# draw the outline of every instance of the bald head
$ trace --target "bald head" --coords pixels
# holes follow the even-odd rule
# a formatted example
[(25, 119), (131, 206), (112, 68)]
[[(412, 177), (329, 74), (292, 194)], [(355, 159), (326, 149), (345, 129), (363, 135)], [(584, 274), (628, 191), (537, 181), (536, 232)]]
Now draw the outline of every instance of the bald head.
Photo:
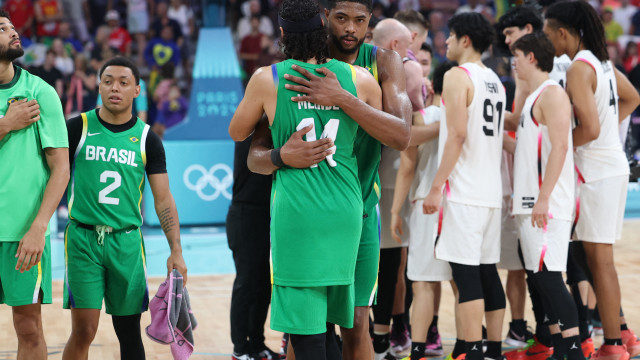
[(412, 35), (410, 30), (400, 22), (394, 19), (384, 19), (377, 24), (373, 31), (373, 38), (372, 42), (377, 46), (387, 49), (393, 50), (399, 53), (403, 57), (407, 57), (407, 51), (412, 41)]

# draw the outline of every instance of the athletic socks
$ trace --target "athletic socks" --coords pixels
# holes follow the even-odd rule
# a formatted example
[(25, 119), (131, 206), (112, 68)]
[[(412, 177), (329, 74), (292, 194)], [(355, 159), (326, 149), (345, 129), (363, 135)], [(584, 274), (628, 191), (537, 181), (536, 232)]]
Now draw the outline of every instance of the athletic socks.
[(380, 354), (386, 352), (389, 348), (390, 344), (389, 339), (389, 333), (382, 333), (382, 334), (374, 332), (373, 339), (373, 344), (374, 352)]
[(403, 332), (404, 331), (406, 327), (405, 325), (404, 314), (399, 314), (395, 315), (392, 315), (393, 323), (394, 330), (397, 331)]
[(425, 353), (426, 343), (424, 342), (412, 342), (411, 355), (410, 359), (413, 360), (418, 360), (425, 357)]
[(502, 351), (501, 347), (502, 343), (501, 341), (487, 341), (486, 343), (487, 349), (484, 353), (484, 357), (486, 358), (497, 359), (501, 356)]
[(563, 360), (566, 354), (565, 341), (564, 341), (561, 333), (556, 333), (558, 334), (552, 334), (553, 354), (553, 358), (557, 360)]
[(571, 293), (577, 308), (578, 314), (580, 337), (581, 341), (585, 341), (586, 339), (590, 337), (589, 324), (590, 326), (591, 320), (589, 310), (587, 304), (583, 303), (582, 297), (581, 297), (578, 285), (576, 284), (571, 286)]
[(548, 325), (546, 325), (541, 322), (537, 322), (536, 327), (536, 331), (535, 335), (539, 343), (548, 347), (552, 347), (552, 337), (549, 330)]
[(615, 339), (609, 339), (605, 338), (604, 340), (604, 344), (602, 345), (614, 345), (612, 346), (623, 345), (622, 340), (621, 338)]
[(564, 342), (566, 351), (567, 360), (584, 360), (584, 355), (582, 351), (580, 336), (577, 335), (572, 337), (564, 338)]
[(466, 353), (466, 343), (464, 340), (456, 339), (456, 340), (452, 353), (452, 358), (455, 359), (459, 357), (462, 354)]
[(434, 328), (432, 327), (437, 327), (438, 323), (438, 315), (434, 315), (431, 323), (429, 327), (429, 329)]
[(621, 331), (624, 331), (628, 330), (628, 327), (626, 323), (625, 324), (621, 324), (620, 327)]
[(478, 341), (474, 342), (466, 342), (466, 355), (465, 360), (484, 360), (484, 354), (482, 350), (482, 341)]

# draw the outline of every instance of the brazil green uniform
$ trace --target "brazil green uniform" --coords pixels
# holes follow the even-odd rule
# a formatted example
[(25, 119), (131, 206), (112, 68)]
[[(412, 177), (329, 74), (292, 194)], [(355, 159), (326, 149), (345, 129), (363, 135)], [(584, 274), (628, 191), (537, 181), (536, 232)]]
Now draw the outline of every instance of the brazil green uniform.
[(45, 235), (45, 246), (40, 263), (24, 273), (15, 270), (17, 260), (15, 256), (20, 241), (29, 229), (39, 210), (50, 174), (43, 148), (68, 148), (67, 135), (62, 107), (56, 91), (41, 79), (14, 65), (15, 75), (11, 82), (0, 85), (0, 114), (5, 114), (10, 103), (21, 99), (36, 100), (40, 107), (40, 120), (26, 128), (8, 133), (0, 142), (0, 176), (3, 180), (0, 189), (0, 303), (16, 306), (37, 303), (40, 290), (43, 294), (42, 303), (51, 303), (51, 274), (49, 228)]
[[(362, 226), (362, 231), (355, 272), (355, 306), (370, 306), (374, 304), (377, 287), (377, 281), (379, 258), (379, 245), (380, 241), (379, 218), (377, 206), (380, 195), (380, 181), (378, 173), (381, 154), (381, 143), (372, 137), (359, 127), (356, 139), (355, 149), (358, 166), (358, 173), (361, 186), (364, 206), (364, 212)], [(367, 69), (374, 77), (379, 82), (376, 56), (378, 47), (364, 43), (359, 48), (358, 56), (354, 64)]]
[(326, 331), (326, 321), (347, 327), (353, 327), (353, 287), (355, 263), (362, 225), (362, 201), (361, 190), (357, 176), (357, 164), (353, 148), (358, 125), (336, 106), (325, 107), (306, 102), (292, 102), (291, 97), (297, 94), (283, 86), (285, 73), (298, 74), (289, 68), (294, 64), (309, 70), (325, 67), (335, 73), (343, 88), (356, 96), (355, 69), (351, 66), (333, 59), (325, 64), (315, 65), (293, 60), (287, 60), (272, 66), (273, 77), (277, 88), (277, 104), (275, 116), (271, 129), (274, 146), (281, 147), (296, 130), (305, 126), (307, 122), (314, 123), (314, 129), (306, 134), (306, 141), (324, 137), (334, 138), (336, 149), (335, 153), (314, 167), (304, 169), (280, 168), (275, 175), (272, 188), (271, 223), (273, 299), (272, 303), (271, 326), (274, 330), (298, 334), (316, 334)]
[(66, 266), (64, 300), (64, 307), (101, 309), (104, 297), (107, 313), (121, 316), (141, 313), (148, 308), (148, 295), (144, 243), (139, 227), (142, 223), (141, 202), (145, 182), (146, 146), (149, 127), (138, 118), (130, 129), (115, 133), (106, 128), (99, 120), (96, 109), (82, 114), (82, 135), (75, 151), (71, 169), (71, 177), (68, 189), (69, 222), (65, 231), (65, 262)]

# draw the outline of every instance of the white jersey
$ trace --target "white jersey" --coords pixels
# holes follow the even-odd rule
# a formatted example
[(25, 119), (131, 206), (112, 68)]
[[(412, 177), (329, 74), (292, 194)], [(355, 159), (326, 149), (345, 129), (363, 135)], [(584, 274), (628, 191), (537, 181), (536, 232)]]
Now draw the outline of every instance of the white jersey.
[[(471, 103), (467, 108), (468, 121), (466, 138), (456, 165), (448, 178), (449, 188), (448, 201), (469, 205), (496, 208), (502, 208), (501, 160), (502, 156), (504, 116), (506, 103), (506, 95), (505, 90), (496, 73), (490, 69), (473, 63), (466, 63), (459, 66), (469, 75), (474, 87), (474, 96)], [(438, 153), (439, 165), (441, 160), (448, 133), (445, 103), (445, 98), (441, 107), (440, 137)]]
[[(438, 167), (438, 138), (436, 138), (418, 146), (418, 153), (416, 171), (410, 189), (409, 196), (409, 200), (412, 201), (424, 199), (428, 194), (436, 174)], [(425, 126), (440, 121), (440, 110), (438, 106), (432, 105), (420, 111), (422, 115)]]
[[(619, 126), (617, 84), (613, 67), (610, 61), (601, 62), (589, 50), (582, 50), (576, 54), (573, 61), (582, 61), (588, 64), (595, 70), (597, 83), (594, 96), (600, 124), (600, 132), (598, 138), (584, 145), (577, 147), (575, 154), (575, 163), (587, 183), (607, 178), (629, 174), (629, 166), (619, 138)], [(576, 119), (578, 123), (581, 119)]]
[(379, 168), (380, 184), (382, 188), (389, 189), (394, 189), (395, 187), (396, 176), (399, 168), (400, 160), (400, 152), (392, 148), (382, 144), (381, 158)]
[(550, 79), (555, 81), (564, 88), (566, 88), (566, 73), (572, 62), (570, 56), (564, 54), (559, 57), (554, 57), (554, 63), (553, 70), (549, 74)]
[[(547, 126), (537, 122), (533, 115), (533, 108), (539, 96), (547, 87), (560, 85), (553, 80), (547, 80), (528, 96), (523, 107), (520, 124), (517, 131), (516, 151), (514, 157), (514, 186), (513, 215), (529, 215), (538, 198), (540, 188), (545, 175), (546, 168), (552, 147)], [(549, 211), (554, 219), (572, 221), (573, 217), (575, 184), (574, 179), (574, 166), (572, 150), (572, 134), (568, 130), (568, 149), (562, 171), (552, 192), (549, 201)], [(571, 126), (569, 121), (566, 125)]]

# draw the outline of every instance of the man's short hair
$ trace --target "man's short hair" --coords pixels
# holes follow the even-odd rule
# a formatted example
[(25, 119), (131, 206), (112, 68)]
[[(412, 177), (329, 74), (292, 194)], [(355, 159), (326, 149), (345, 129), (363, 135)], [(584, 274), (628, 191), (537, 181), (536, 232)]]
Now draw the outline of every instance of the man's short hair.
[(432, 55), (433, 55), (433, 51), (432, 47), (428, 44), (427, 43), (423, 43), (421, 46), (420, 50), (430, 53)]
[(110, 66), (120, 66), (130, 68), (134, 76), (136, 85), (139, 85), (140, 80), (140, 76), (139, 71), (136, 65), (130, 60), (126, 58), (121, 56), (117, 56), (105, 62), (105, 63), (101, 68), (98, 75), (101, 80), (101, 77), (106, 68)]
[(418, 27), (423, 29), (423, 32), (429, 30), (430, 25), (428, 20), (426, 20), (422, 14), (414, 10), (408, 10), (397, 11), (393, 18), (399, 21), (409, 28)]
[(553, 70), (554, 62), (555, 50), (553, 45), (546, 35), (541, 30), (533, 33), (525, 35), (518, 39), (511, 47), (513, 52), (520, 50), (526, 55), (533, 53), (537, 63), (537, 67), (544, 72), (550, 72)]
[(466, 12), (453, 16), (448, 22), (449, 29), (455, 33), (456, 38), (460, 39), (464, 36), (468, 36), (471, 41), (473, 47), (477, 52), (482, 53), (489, 48), (495, 38), (495, 31), (493, 27), (483, 15), (475, 12)]
[(499, 31), (502, 32), (505, 28), (514, 26), (523, 29), (529, 23), (532, 27), (533, 31), (538, 31), (542, 30), (543, 22), (541, 15), (538, 10), (530, 6), (520, 6), (512, 9), (500, 17), (498, 24)]

